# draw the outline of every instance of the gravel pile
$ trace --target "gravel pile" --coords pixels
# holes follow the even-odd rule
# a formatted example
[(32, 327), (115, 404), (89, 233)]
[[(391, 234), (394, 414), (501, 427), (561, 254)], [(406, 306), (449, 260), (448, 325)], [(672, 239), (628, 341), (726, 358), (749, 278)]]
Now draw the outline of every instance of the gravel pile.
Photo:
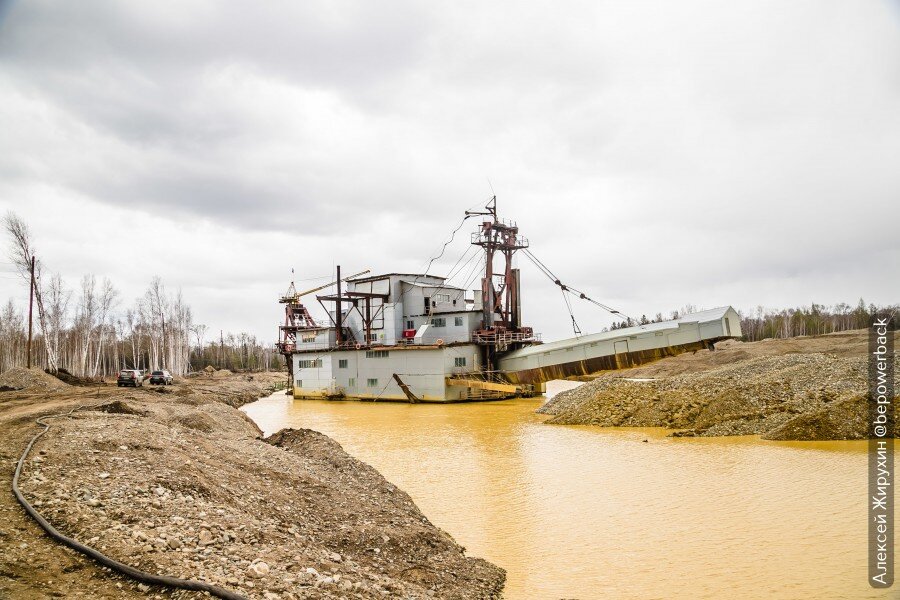
[(11, 391), (11, 390), (33, 392), (61, 391), (70, 387), (69, 385), (37, 368), (27, 369), (23, 367), (14, 367), (0, 375), (0, 390)]
[(649, 381), (626, 381), (621, 373), (606, 374), (577, 388), (559, 394), (538, 411), (553, 416), (549, 423), (562, 424), (590, 424), (607, 426), (665, 427), (678, 430), (674, 436), (710, 436), (759, 434), (772, 439), (861, 439), (866, 437), (865, 406), (867, 365), (865, 357), (811, 353), (752, 357), (721, 365), (715, 365), (704, 371), (662, 377)]
[(175, 387), (161, 386), (150, 388), (155, 392), (162, 395), (173, 395), (178, 398), (181, 403), (201, 405), (210, 402), (211, 395), (217, 401), (236, 408), (256, 400), (269, 392), (261, 391), (261, 386), (264, 388), (284, 378), (282, 374), (268, 374), (264, 376), (257, 374), (252, 380), (246, 377), (236, 376), (212, 382), (202, 379), (185, 380), (189, 384), (179, 386), (177, 381)]
[(243, 413), (193, 391), (186, 394), (127, 393), (57, 421), (37, 445), (22, 480), (22, 488), (33, 504), (64, 532), (124, 562), (152, 572), (209, 581), (256, 598), (499, 598), (504, 580), (504, 571), (480, 559), (465, 557), (464, 549), (422, 515), (407, 494), (394, 487), (372, 468), (345, 453), (335, 441), (309, 430), (286, 430), (264, 441), (258, 428)]

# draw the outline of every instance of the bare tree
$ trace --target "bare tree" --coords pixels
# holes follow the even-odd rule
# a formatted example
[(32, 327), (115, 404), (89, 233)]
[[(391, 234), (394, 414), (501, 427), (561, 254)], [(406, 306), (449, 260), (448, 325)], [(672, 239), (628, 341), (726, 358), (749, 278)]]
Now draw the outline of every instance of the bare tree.
[(135, 368), (139, 368), (139, 362), (138, 357), (140, 345), (140, 329), (138, 325), (136, 313), (134, 309), (127, 309), (125, 316), (125, 323), (127, 326), (127, 337), (130, 338), (131, 353), (132, 359), (132, 366)]
[(97, 346), (94, 363), (91, 373), (91, 377), (96, 377), (99, 373), (101, 359), (104, 342), (110, 332), (115, 340), (115, 330), (108, 327), (107, 321), (109, 317), (110, 312), (117, 302), (118, 293), (112, 284), (108, 279), (104, 278), (103, 284), (97, 302), (97, 316), (98, 324), (96, 328), (97, 332)]
[(0, 372), (5, 371), (25, 361), (24, 347), (26, 335), (24, 318), (21, 312), (17, 310), (10, 298), (0, 314)]
[(61, 337), (66, 328), (68, 319), (68, 308), (71, 297), (71, 291), (67, 290), (59, 274), (54, 274), (49, 280), (46, 290), (46, 299), (45, 304), (47, 312), (46, 320), (47, 329), (44, 333), (44, 341), (47, 346), (59, 350), (61, 343)]
[(197, 349), (198, 355), (202, 356), (203, 352), (203, 345), (205, 334), (208, 328), (205, 324), (198, 324), (191, 328), (191, 332), (195, 335), (195, 338), (197, 342)]
[(42, 264), (35, 257), (31, 233), (26, 224), (16, 215), (10, 211), (6, 215), (3, 222), (6, 230), (12, 241), (10, 256), (21, 276), (28, 281), (30, 286), (32, 259), (34, 259), (34, 275), (35, 279), (34, 296), (38, 311), (38, 322), (45, 339), (45, 346), (50, 370), (54, 372), (58, 371), (58, 347), (54, 345), (48, 336), (49, 330), (44, 302), (44, 295), (41, 283)]
[(166, 314), (168, 307), (168, 303), (165, 293), (165, 289), (159, 276), (152, 278), (150, 286), (144, 296), (147, 313), (151, 346), (150, 369), (164, 369), (168, 368), (165, 343), (166, 333)]
[(82, 278), (81, 285), (81, 293), (76, 310), (74, 331), (76, 338), (77, 353), (76, 375), (86, 375), (88, 371), (89, 354), (97, 311), (96, 282), (94, 275), (87, 275)]
[[(272, 354), (273, 348), (262, 346), (253, 335), (242, 333), (237, 337), (230, 334), (227, 356), (224, 342), (204, 347), (207, 325), (194, 325), (191, 307), (185, 301), (180, 290), (174, 294), (168, 294), (159, 276), (154, 278), (145, 293), (122, 314), (115, 310), (120, 296), (108, 278), (99, 283), (94, 275), (83, 276), (73, 308), (73, 290), (68, 289), (59, 274), (45, 275), (44, 265), (35, 259), (35, 297), (40, 331), (33, 343), (40, 365), (54, 372), (64, 367), (79, 376), (98, 377), (127, 366), (129, 358), (134, 368), (166, 368), (178, 376), (211, 363), (227, 363), (234, 368), (251, 369), (268, 368), (272, 359), (280, 365), (280, 355)], [(0, 312), (0, 372), (26, 362), (25, 350), (27, 335), (22, 314), (11, 300)], [(27, 225), (15, 214), (9, 212), (1, 222), (12, 243), (10, 255), (19, 272), (30, 283), (31, 259), (35, 257), (33, 239)], [(192, 335), (196, 337), (197, 352), (191, 350)]]

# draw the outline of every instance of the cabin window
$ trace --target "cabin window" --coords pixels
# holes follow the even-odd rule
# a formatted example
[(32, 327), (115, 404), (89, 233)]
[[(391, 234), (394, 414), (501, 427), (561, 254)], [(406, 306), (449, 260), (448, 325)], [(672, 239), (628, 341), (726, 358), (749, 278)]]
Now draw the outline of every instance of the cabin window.
[(302, 380), (298, 379), (297, 381), (296, 379), (296, 386), (297, 388), (301, 388), (302, 386)]
[(314, 360), (298, 360), (298, 368), (302, 369), (309, 368), (322, 368), (322, 359), (316, 359)]
[(439, 293), (434, 295), (434, 298), (436, 302), (450, 302), (451, 298), (452, 297), (448, 294), (443, 294)]
[(437, 328), (441, 328), (446, 326), (446, 319), (444, 318), (433, 318), (431, 321), (431, 325)]
[(465, 367), (466, 365), (466, 357), (455, 357), (454, 362), (454, 366), (457, 367)]
[(347, 368), (348, 366), (348, 360), (346, 359), (339, 359), (338, 363), (338, 367), (341, 368)]
[(350, 378), (348, 381), (348, 387), (354, 388), (356, 385), (356, 379), (354, 378)]
[(371, 342), (373, 342), (377, 340), (377, 333), (370, 333), (368, 337), (368, 341)]
[(367, 386), (370, 387), (376, 387), (378, 384), (378, 379), (376, 378), (368, 378), (367, 381)]
[(315, 342), (316, 340), (316, 334), (302, 334), (301, 337), (301, 342), (304, 343), (308, 343)]
[(385, 350), (371, 350), (366, 352), (366, 358), (386, 358), (389, 356), (389, 352)]
[(454, 320), (454, 325), (458, 327), (463, 326), (463, 318), (461, 317), (455, 317)]
[(415, 328), (413, 320), (407, 320), (406, 323), (406, 329), (410, 329), (410, 330)]

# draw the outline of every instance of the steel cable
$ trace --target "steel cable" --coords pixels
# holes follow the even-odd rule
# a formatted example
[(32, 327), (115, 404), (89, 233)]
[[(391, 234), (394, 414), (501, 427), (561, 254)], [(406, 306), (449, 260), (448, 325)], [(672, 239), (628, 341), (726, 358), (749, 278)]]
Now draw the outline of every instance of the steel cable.
[(553, 283), (561, 288), (564, 293), (567, 292), (572, 295), (591, 303), (614, 315), (620, 315), (624, 317), (628, 320), (637, 323), (636, 320), (622, 312), (599, 302), (589, 297), (584, 293), (573, 287), (562, 283), (556, 275), (528, 249), (527, 248), (522, 251), (540, 271), (550, 279)]

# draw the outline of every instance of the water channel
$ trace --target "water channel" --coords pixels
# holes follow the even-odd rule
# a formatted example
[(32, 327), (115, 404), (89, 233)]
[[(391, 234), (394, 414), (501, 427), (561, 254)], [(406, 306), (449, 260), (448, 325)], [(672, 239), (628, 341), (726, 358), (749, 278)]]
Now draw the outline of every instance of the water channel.
[(666, 430), (545, 425), (536, 411), (543, 399), (527, 399), (471, 404), (408, 404), (292, 400), (281, 392), (243, 408), (268, 435), (285, 427), (317, 429), (337, 440), (350, 454), (376, 467), (386, 478), (409, 493), (428, 518), (450, 534), (474, 556), (481, 556), (508, 570), (505, 597), (511, 600), (539, 598), (889, 598), (866, 583), (866, 442), (768, 442), (752, 437), (698, 439), (666, 437)]

